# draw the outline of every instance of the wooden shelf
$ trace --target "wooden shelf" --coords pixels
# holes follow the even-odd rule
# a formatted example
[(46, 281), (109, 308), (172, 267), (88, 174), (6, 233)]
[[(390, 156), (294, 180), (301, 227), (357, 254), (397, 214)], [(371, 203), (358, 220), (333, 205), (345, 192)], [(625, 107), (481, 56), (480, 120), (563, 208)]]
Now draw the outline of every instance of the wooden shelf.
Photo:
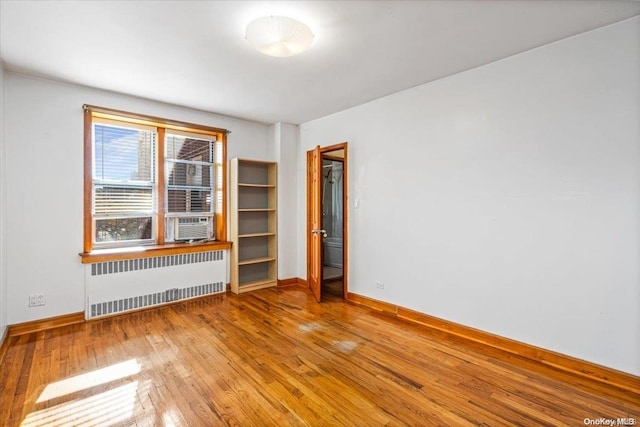
[(265, 188), (275, 188), (275, 185), (271, 184), (255, 184), (243, 183), (239, 183), (238, 186), (241, 187), (246, 187)]
[(231, 255), (231, 289), (235, 294), (277, 285), (277, 176), (276, 163), (235, 158), (230, 160), (230, 210), (232, 250)]
[(240, 285), (238, 291), (235, 293), (242, 293), (275, 286), (277, 285), (277, 279), (276, 281), (269, 279), (265, 280), (258, 280), (244, 283)]
[(256, 258), (239, 261), (238, 260), (238, 265), (247, 265), (267, 262), (274, 261), (277, 259), (274, 257), (264, 257), (260, 258)]
[(255, 233), (238, 235), (238, 238), (246, 238), (259, 237), (270, 236), (274, 236), (276, 235), (275, 232), (267, 232), (263, 233)]

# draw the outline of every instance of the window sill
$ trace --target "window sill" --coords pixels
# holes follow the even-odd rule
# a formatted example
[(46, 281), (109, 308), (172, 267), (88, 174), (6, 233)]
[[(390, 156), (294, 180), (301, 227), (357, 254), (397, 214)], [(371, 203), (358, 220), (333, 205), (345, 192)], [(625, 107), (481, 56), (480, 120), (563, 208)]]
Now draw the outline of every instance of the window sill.
[(84, 264), (88, 264), (109, 261), (115, 261), (138, 258), (148, 258), (160, 256), (217, 250), (227, 250), (231, 248), (231, 242), (223, 241), (213, 241), (202, 243), (174, 243), (162, 245), (155, 245), (110, 249), (95, 250), (89, 253), (80, 253), (81, 261)]

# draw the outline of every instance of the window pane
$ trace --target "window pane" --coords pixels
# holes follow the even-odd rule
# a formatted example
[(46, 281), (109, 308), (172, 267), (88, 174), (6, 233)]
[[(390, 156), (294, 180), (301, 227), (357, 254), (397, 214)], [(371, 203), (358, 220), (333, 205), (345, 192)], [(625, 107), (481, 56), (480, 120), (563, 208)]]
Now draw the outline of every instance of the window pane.
[(99, 124), (95, 124), (94, 129), (95, 178), (101, 180), (130, 181), (143, 181), (150, 182), (154, 181), (154, 166), (155, 136), (154, 132), (130, 128), (124, 128)]
[(209, 163), (213, 163), (212, 147), (213, 149), (213, 141), (204, 139), (198, 139), (190, 138), (174, 135), (166, 135), (166, 142), (167, 158), (170, 159), (184, 160), (199, 161)]
[(152, 217), (138, 217), (136, 218), (120, 218), (100, 219), (96, 220), (95, 235), (95, 239), (96, 243), (114, 242), (136, 240), (148, 240), (152, 238)]
[(192, 186), (211, 187), (212, 166), (193, 164), (168, 162), (169, 179), (168, 184), (171, 186)]
[(179, 212), (187, 212), (208, 213), (212, 212), (211, 207), (211, 190), (183, 190), (169, 189), (167, 202), (168, 208), (168, 212), (174, 213)]
[(94, 209), (96, 215), (105, 215), (132, 212), (153, 212), (153, 205), (152, 188), (146, 188), (108, 186), (96, 185), (95, 190), (95, 200)]

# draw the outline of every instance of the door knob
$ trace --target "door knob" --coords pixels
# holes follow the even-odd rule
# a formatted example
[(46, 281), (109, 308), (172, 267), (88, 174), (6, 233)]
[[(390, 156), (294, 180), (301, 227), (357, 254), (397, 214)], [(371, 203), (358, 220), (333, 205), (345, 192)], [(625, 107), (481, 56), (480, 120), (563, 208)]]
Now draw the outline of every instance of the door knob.
[(327, 233), (326, 230), (322, 229), (312, 229), (312, 233), (317, 234), (323, 234), (321, 235), (325, 238), (327, 237)]

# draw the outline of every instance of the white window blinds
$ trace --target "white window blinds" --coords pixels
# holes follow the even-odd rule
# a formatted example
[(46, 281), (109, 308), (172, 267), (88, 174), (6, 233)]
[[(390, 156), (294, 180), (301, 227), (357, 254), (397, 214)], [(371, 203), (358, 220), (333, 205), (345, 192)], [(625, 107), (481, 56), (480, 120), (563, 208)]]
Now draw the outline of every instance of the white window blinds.
[(166, 134), (166, 168), (165, 172), (167, 179), (167, 212), (171, 214), (213, 214), (212, 197), (214, 193), (214, 177), (213, 170), (215, 151), (214, 153), (215, 140), (210, 140), (173, 134)]
[(116, 242), (129, 243), (133, 241), (153, 241), (155, 202), (156, 198), (154, 185), (156, 173), (155, 168), (156, 134), (153, 130), (96, 122), (93, 126), (93, 149), (94, 157), (93, 190), (94, 240), (96, 244), (112, 244)]

